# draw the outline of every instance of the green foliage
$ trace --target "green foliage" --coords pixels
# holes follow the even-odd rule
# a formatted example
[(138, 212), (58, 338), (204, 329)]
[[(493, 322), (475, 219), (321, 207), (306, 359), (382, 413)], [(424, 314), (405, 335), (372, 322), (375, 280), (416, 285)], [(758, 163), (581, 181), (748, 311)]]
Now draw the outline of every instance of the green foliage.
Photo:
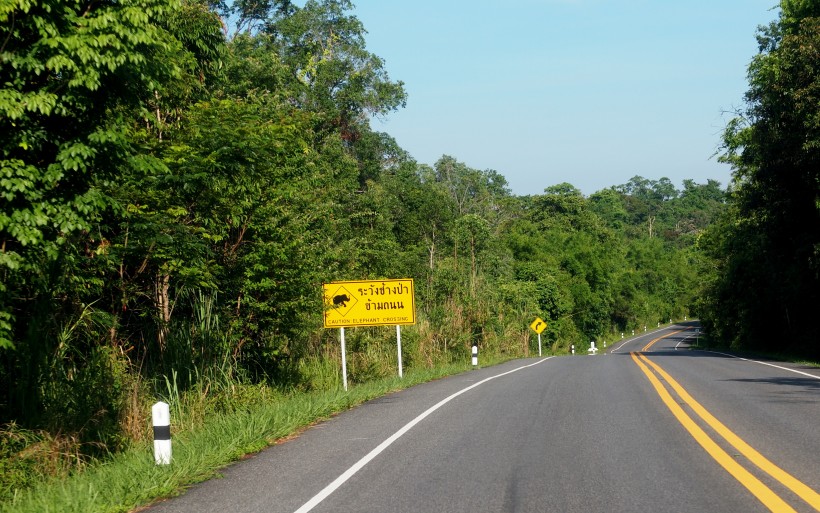
[(283, 61), (291, 71), (293, 80), (291, 85), (301, 106), (308, 110), (322, 113), (346, 135), (367, 115), (385, 114), (405, 104), (405, 95), (401, 82), (390, 82), (382, 59), (365, 50), (364, 28), (357, 17), (345, 14), (354, 7), (350, 0), (308, 0), (303, 7), (272, 18), (265, 30), (276, 37)]
[[(158, 498), (171, 495), (190, 485), (215, 476), (221, 468), (249, 453), (255, 452), (318, 421), (377, 397), (421, 383), (466, 370), (468, 364), (407, 371), (403, 380), (393, 377), (353, 387), (347, 392), (338, 389), (296, 394), (283, 394), (275, 390), (256, 387), (253, 395), (261, 400), (255, 403), (238, 404), (234, 409), (204, 419), (194, 431), (174, 431), (173, 466), (155, 465), (149, 444), (139, 444), (113, 456), (107, 463), (90, 466), (86, 471), (58, 478), (40, 480), (36, 489), (19, 492), (13, 498), (6, 495), (0, 505), (1, 512), (118, 512), (134, 509)], [(186, 416), (196, 412), (188, 408), (172, 413), (172, 425), (190, 425)], [(233, 390), (224, 392), (241, 402), (249, 387), (236, 386)], [(12, 434), (31, 437), (15, 429)]]
[[(69, 237), (87, 231), (111, 203), (99, 186), (113, 179), (118, 165), (122, 164), (128, 144), (117, 127), (119, 119), (110, 112), (122, 105), (134, 105), (151, 84), (175, 72), (173, 68), (158, 66), (151, 59), (152, 54), (161, 51), (166, 39), (157, 20), (172, 10), (174, 5), (164, 0), (134, 0), (114, 4), (104, 3), (6, 2), (0, 14), (0, 64), (0, 134), (0, 193), (4, 207), (0, 212), (0, 285), (5, 298), (30, 296), (33, 292), (26, 274), (56, 260)], [(6, 299), (1, 303), (0, 348), (13, 346), (16, 308)]]
[[(322, 329), (321, 283), (343, 279), (414, 278), (418, 324), (404, 329), (405, 367), (409, 372), (468, 362), (471, 344), (480, 345), (484, 359), (528, 356), (534, 348), (529, 325), (537, 315), (546, 320), (545, 346), (558, 353), (610, 333), (692, 313), (697, 282), (720, 283), (695, 248), (734, 247), (725, 233), (702, 232), (715, 218), (729, 228), (721, 186), (687, 181), (679, 192), (666, 177), (656, 181), (640, 177), (587, 197), (569, 183), (553, 185), (537, 196), (514, 197), (500, 172), (476, 169), (445, 154), (432, 167), (417, 163), (387, 134), (372, 131), (369, 120), (405, 105), (403, 83), (389, 80), (383, 60), (366, 50), (364, 28), (347, 0), (244, 2), (168, 2), (133, 0), (115, 4), (5, 3), (0, 9), (0, 84), (0, 149), (0, 319), (0, 423), (14, 422), (29, 433), (69, 430), (80, 460), (142, 443), (146, 436), (145, 406), (160, 396), (169, 400), (187, 432), (209, 431), (208, 416), (246, 419), (289, 390), (330, 391), (340, 388), (338, 343), (332, 331)], [(348, 338), (350, 381), (362, 386), (396, 373), (394, 337), (381, 328), (353, 330)], [(258, 437), (215, 458), (221, 462), (261, 443)], [(231, 31), (216, 13), (237, 23)]]
[(79, 442), (70, 435), (53, 435), (45, 431), (32, 431), (11, 423), (0, 428), (0, 503), (12, 498), (20, 490), (35, 486), (47, 479), (55, 477), (65, 479), (72, 473), (85, 468), (89, 459), (82, 453)]
[(797, 351), (810, 355), (818, 355), (820, 335), (814, 318), (820, 307), (820, 258), (820, 184), (820, 120), (817, 115), (819, 74), (816, 65), (820, 44), (820, 4), (812, 1), (783, 1), (779, 21), (759, 31), (760, 52), (749, 65), (749, 83), (745, 112), (728, 126), (724, 138), (723, 160), (732, 164), (737, 185), (732, 198), (733, 207), (702, 243), (718, 269), (718, 277), (712, 281), (704, 301), (708, 307), (706, 321), (720, 342), (738, 347), (776, 352)]

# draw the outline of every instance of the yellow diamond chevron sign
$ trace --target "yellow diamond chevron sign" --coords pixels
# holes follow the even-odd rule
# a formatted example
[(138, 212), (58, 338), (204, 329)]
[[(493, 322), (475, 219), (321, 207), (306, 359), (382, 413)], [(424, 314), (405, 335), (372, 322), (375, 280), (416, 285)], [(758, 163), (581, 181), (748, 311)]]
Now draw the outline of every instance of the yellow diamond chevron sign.
[(547, 325), (540, 317), (536, 317), (536, 318), (530, 326), (533, 331), (540, 335), (545, 329)]
[(410, 325), (415, 324), (414, 288), (412, 279), (390, 279), (392, 280), (334, 282), (323, 285), (325, 307), (324, 312), (324, 328), (391, 325)]

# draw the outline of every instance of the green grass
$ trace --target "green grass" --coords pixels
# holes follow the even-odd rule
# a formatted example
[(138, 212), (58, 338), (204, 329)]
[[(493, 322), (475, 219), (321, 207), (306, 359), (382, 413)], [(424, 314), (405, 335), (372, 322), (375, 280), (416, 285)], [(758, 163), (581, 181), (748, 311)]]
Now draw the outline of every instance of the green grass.
[[(392, 377), (352, 386), (347, 393), (342, 390), (323, 392), (295, 393), (249, 409), (213, 415), (196, 428), (173, 436), (173, 460), (171, 465), (159, 466), (154, 464), (152, 444), (137, 445), (65, 478), (45, 481), (25, 491), (16, 493), (13, 498), (0, 504), (0, 512), (33, 513), (54, 513), (126, 512), (160, 498), (176, 495), (190, 485), (216, 476), (221, 468), (249, 453), (253, 453), (316, 422), (377, 397), (415, 385), (467, 370), (469, 366), (463, 364), (411, 370), (402, 379)], [(485, 367), (497, 362), (483, 362)]]

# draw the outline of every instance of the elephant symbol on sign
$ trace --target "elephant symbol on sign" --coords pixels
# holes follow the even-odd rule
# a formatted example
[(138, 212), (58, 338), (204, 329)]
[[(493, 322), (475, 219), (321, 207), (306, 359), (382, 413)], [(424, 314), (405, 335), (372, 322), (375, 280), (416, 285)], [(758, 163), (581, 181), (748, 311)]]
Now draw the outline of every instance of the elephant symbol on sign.
[(333, 297), (333, 303), (334, 307), (340, 307), (347, 308), (347, 302), (350, 301), (350, 297), (346, 294), (341, 294)]

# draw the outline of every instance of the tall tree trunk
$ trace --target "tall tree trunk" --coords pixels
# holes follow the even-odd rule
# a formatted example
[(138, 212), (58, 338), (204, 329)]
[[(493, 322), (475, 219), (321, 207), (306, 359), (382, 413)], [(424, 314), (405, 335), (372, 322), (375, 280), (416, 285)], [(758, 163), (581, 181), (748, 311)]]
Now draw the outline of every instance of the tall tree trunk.
[(429, 254), (429, 264), (431, 271), (434, 269), (434, 260), (436, 241), (436, 234), (435, 227), (434, 225), (430, 235), (428, 252)]
[(169, 292), (170, 288), (170, 275), (166, 273), (158, 273), (155, 282), (155, 302), (159, 323), (159, 327), (157, 337), (157, 341), (161, 352), (164, 352), (167, 342), (168, 328), (171, 316), (171, 309)]
[(476, 244), (475, 237), (471, 237), (470, 240), (471, 264), (471, 277), (470, 288), (471, 298), (475, 299), (475, 293), (477, 277), (476, 258)]
[[(434, 259), (435, 255), (435, 249), (436, 245), (435, 240), (435, 227), (434, 227), (430, 237), (428, 250), (429, 256), (429, 262), (430, 270), (427, 274), (426, 287), (426, 298), (432, 298), (433, 284), (433, 277), (435, 261)], [(427, 305), (431, 303), (431, 301), (425, 301), (425, 309)]]

